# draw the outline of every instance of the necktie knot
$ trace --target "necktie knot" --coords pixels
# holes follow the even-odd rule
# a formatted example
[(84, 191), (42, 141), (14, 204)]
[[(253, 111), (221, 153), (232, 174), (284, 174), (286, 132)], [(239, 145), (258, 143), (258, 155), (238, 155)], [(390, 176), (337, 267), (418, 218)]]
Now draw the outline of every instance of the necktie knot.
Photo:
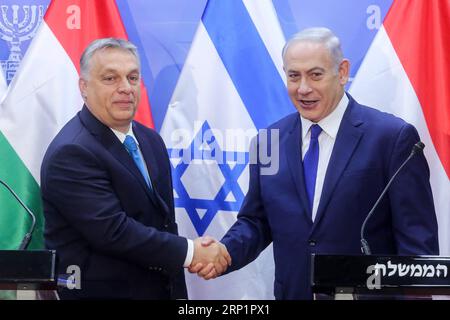
[(317, 139), (321, 132), (322, 132), (322, 128), (317, 124), (315, 124), (311, 126), (311, 139)]
[(128, 152), (129, 150), (130, 154), (132, 152), (134, 152), (138, 150), (137, 144), (135, 140), (132, 136), (128, 135), (127, 135), (124, 141), (124, 145)]

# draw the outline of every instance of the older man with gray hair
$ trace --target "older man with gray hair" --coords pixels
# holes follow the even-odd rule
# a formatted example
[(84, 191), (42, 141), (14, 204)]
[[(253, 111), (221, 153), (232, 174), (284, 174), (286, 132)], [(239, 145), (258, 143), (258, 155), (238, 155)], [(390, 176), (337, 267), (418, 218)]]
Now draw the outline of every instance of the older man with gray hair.
[(206, 248), (200, 245), (200, 239), (190, 240), (178, 235), (175, 219), (171, 169), (166, 148), (159, 134), (133, 120), (140, 98), (140, 86), (141, 76), (139, 58), (136, 47), (126, 40), (111, 38), (95, 40), (85, 50), (80, 61), (80, 71), (79, 88), (85, 104), (80, 112), (65, 125), (50, 144), (41, 166), (41, 186), (45, 218), (45, 243), (47, 248), (56, 250), (59, 259), (58, 272), (63, 274), (70, 266), (77, 266), (81, 272), (81, 286), (59, 290), (60, 298), (68, 299), (186, 299), (187, 295), (183, 267), (194, 266), (212, 268), (220, 274), (226, 269), (231, 260), (224, 246), (220, 244)]
[[(263, 174), (264, 161), (250, 164), (249, 189), (235, 223), (221, 241), (227, 248), (234, 262), (228, 271), (239, 269), (255, 259), (264, 248), (273, 243), (275, 270), (274, 292), (276, 299), (312, 299), (310, 254), (361, 254), (360, 241), (360, 229), (367, 215), (391, 177), (410, 154), (413, 147), (420, 139), (415, 128), (401, 119), (360, 104), (344, 90), (349, 77), (350, 62), (344, 58), (339, 39), (327, 28), (308, 28), (295, 35), (288, 41), (283, 50), (284, 71), (286, 75), (288, 93), (297, 112), (287, 116), (270, 126), (269, 130), (279, 130), (278, 146), (280, 153), (279, 173), (271, 175)], [(398, 175), (366, 226), (366, 238), (371, 245), (373, 254), (427, 255), (439, 253), (437, 225), (429, 179), (429, 170), (424, 154), (420, 153), (410, 160)], [(271, 149), (270, 140), (256, 139), (256, 148)], [(200, 271), (199, 276), (211, 277), (210, 270)], [(214, 241), (204, 241), (205, 246)]]

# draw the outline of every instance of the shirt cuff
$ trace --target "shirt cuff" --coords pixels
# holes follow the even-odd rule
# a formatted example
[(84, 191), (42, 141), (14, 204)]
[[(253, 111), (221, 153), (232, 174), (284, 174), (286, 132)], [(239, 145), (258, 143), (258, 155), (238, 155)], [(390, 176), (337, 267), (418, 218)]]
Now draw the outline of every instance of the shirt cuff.
[(190, 266), (193, 259), (194, 251), (194, 245), (192, 240), (187, 238), (188, 248), (185, 260), (183, 266), (184, 267), (186, 268)]

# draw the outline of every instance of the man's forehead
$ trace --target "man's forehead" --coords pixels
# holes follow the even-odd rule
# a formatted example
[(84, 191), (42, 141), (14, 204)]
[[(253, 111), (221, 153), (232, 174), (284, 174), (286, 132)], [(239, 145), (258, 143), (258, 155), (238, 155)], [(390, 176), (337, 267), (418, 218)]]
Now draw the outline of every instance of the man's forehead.
[(113, 49), (108, 49), (106, 50), (100, 50), (96, 52), (92, 57), (91, 62), (91, 67), (96, 67), (100, 69), (105, 70), (109, 69), (111, 70), (122, 69), (127, 68), (127, 69), (139, 71), (139, 64), (136, 56), (127, 50)]
[(92, 59), (101, 59), (110, 57), (114, 56), (118, 56), (129, 57), (137, 61), (137, 58), (133, 53), (126, 49), (118, 48), (103, 48), (94, 52), (93, 56), (92, 54)]
[(311, 47), (307, 45), (308, 46), (295, 45), (286, 53), (284, 61), (285, 66), (286, 70), (297, 69), (299, 68), (304, 69), (311, 70), (316, 68), (325, 69), (332, 67), (333, 61), (330, 53), (324, 45), (318, 44), (319, 46), (315, 46)]

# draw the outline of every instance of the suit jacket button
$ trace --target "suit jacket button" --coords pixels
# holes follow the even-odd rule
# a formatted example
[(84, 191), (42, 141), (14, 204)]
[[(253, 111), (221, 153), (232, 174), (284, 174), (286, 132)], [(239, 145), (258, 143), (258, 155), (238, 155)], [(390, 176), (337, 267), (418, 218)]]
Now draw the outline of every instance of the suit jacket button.
[(316, 245), (316, 241), (311, 239), (312, 240), (308, 240), (310, 241), (308, 242), (310, 246), (315, 246)]

